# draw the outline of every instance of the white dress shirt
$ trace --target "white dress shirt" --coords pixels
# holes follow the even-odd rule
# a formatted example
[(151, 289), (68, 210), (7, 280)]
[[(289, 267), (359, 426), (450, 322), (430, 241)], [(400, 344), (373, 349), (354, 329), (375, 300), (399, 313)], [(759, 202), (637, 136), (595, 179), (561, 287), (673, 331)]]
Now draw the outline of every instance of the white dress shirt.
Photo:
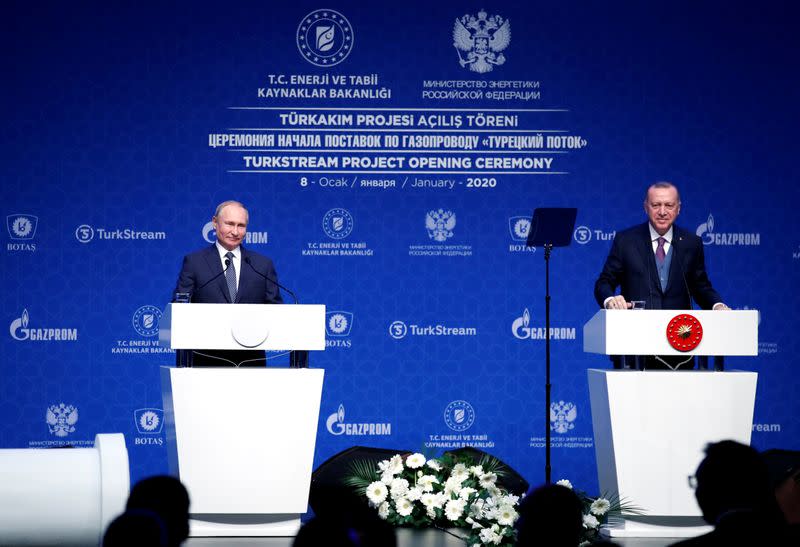
[[(231, 251), (233, 254), (232, 262), (235, 269), (237, 291), (238, 291), (241, 269), (241, 247), (237, 247)], [(217, 241), (215, 244), (219, 254), (222, 267), (224, 271), (226, 265), (226, 255), (229, 251), (226, 249)]]

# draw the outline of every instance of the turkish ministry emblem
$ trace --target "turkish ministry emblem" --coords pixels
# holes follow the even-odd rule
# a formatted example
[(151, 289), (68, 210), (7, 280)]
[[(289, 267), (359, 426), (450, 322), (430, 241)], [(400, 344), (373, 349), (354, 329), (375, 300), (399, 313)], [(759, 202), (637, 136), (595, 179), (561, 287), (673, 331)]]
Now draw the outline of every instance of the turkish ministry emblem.
[(701, 324), (694, 316), (687, 314), (680, 314), (675, 317), (669, 322), (666, 333), (668, 341), (674, 349), (685, 352), (693, 350), (698, 346), (703, 336), (703, 332)]
[[(459, 56), (459, 62), (462, 67), (468, 67), (472, 72), (485, 73), (492, 71), (494, 67), (504, 64), (506, 59), (502, 51), (506, 49), (510, 43), (511, 33), (509, 21), (498, 15), (489, 16), (485, 11), (481, 10), (477, 16), (467, 15), (456, 19), (453, 30), (453, 45), (456, 49)], [(462, 56), (463, 51), (466, 55)]]
[(308, 62), (321, 67), (333, 66), (343, 61), (351, 52), (354, 39), (353, 29), (346, 17), (337, 11), (329, 9), (318, 9), (305, 16), (298, 26), (296, 37), (297, 45), (300, 52)]

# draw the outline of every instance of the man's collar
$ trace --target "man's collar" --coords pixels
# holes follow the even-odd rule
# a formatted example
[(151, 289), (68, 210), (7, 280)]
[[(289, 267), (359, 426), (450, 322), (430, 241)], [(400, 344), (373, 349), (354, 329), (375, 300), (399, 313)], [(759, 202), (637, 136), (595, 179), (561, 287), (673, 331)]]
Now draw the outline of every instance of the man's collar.
[[(229, 251), (220, 244), (219, 241), (215, 241), (215, 245), (220, 257), (224, 257)], [(236, 248), (231, 251), (234, 255), (234, 257), (239, 258), (241, 255), (241, 246), (237, 246)]]
[(667, 232), (662, 236), (657, 232), (648, 220), (647, 225), (649, 229), (650, 236), (650, 240), (653, 241), (657, 240), (660, 237), (664, 237), (667, 243), (671, 243), (673, 239), (674, 224), (670, 226)]

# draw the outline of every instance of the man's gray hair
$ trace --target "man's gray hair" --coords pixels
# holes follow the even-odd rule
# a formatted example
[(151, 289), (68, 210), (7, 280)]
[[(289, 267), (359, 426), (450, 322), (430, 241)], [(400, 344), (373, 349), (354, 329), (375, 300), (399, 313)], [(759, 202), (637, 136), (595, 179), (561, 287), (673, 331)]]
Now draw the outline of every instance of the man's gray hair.
[(680, 194), (678, 189), (673, 183), (666, 181), (657, 181), (648, 187), (646, 191), (645, 198), (645, 204), (647, 201), (650, 189), (665, 189), (674, 188), (676, 192), (678, 204), (681, 202), (680, 198)]
[(240, 202), (233, 200), (229, 200), (221, 203), (217, 206), (215, 212), (214, 217), (218, 218), (223, 208), (229, 205), (235, 205), (241, 207), (245, 211), (248, 222), (249, 222), (249, 212), (245, 206)]

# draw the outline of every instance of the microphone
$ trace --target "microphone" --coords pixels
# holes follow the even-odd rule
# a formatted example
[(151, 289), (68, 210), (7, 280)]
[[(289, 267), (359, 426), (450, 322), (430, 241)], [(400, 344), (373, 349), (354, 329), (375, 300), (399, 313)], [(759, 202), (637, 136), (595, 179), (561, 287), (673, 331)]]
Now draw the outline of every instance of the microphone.
[[(679, 260), (679, 267), (684, 285), (687, 293), (687, 309), (693, 309), (692, 304), (692, 298), (691, 293), (685, 274), (685, 265), (682, 256)], [(674, 240), (673, 242), (673, 249), (675, 252), (675, 256), (677, 253), (676, 248), (674, 245)], [(679, 236), (677, 240), (682, 242), (683, 238)]]
[(225, 262), (225, 268), (220, 272), (194, 290), (198, 291), (202, 289), (211, 283), (218, 278), (225, 274), (230, 267), (232, 263), (230, 259), (226, 257)]
[[(295, 293), (281, 284), (274, 278), (258, 270), (252, 263), (251, 257), (248, 256), (243, 259), (253, 271), (279, 288), (291, 295), (295, 304), (299, 304), (298, 299)], [(309, 353), (305, 350), (292, 350), (290, 353), (290, 368), (309, 368)]]
[(275, 279), (270, 276), (263, 273), (256, 268), (252, 263), (251, 256), (245, 257), (245, 261), (252, 270), (265, 279), (269, 281), (279, 288), (291, 295), (294, 300), (294, 304), (299, 304), (298, 299), (294, 292), (289, 289), (281, 284)]

